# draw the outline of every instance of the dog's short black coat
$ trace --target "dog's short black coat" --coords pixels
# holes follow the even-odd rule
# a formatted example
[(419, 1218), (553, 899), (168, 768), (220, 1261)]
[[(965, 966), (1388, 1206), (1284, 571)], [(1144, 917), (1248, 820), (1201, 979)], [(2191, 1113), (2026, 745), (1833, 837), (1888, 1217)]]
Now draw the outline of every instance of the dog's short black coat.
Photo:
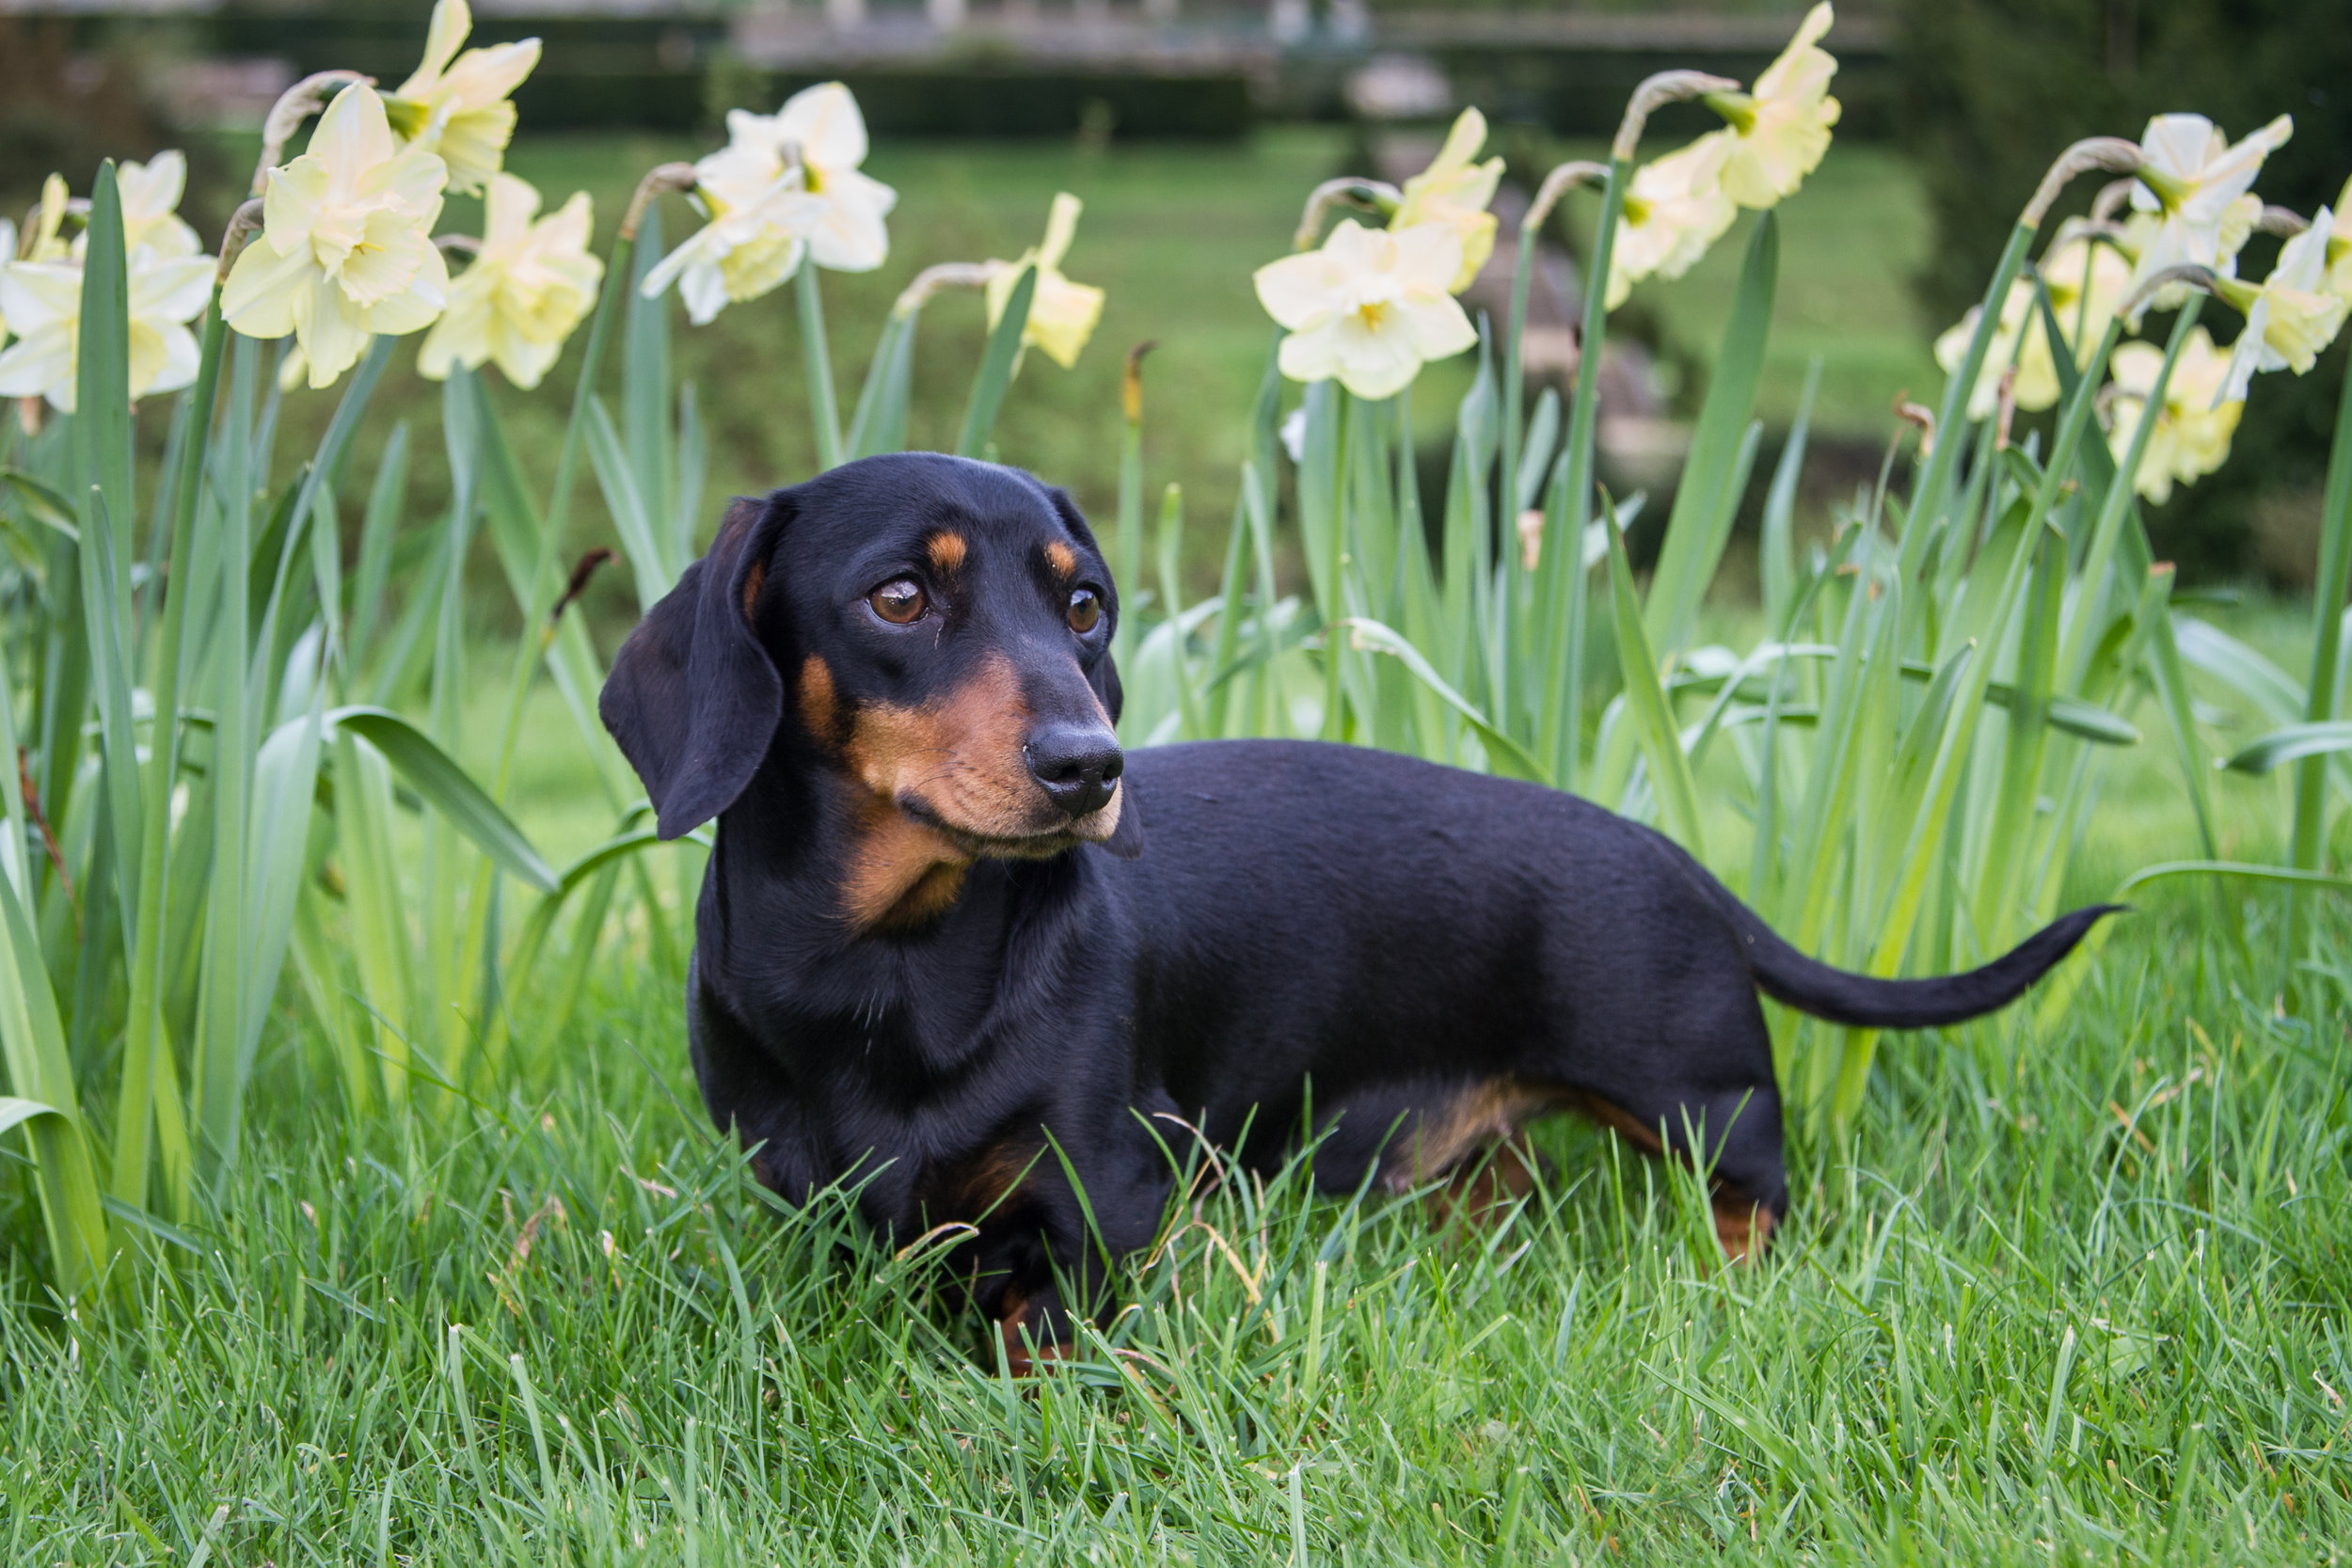
[(1068, 1336), (1057, 1270), (1090, 1313), (1108, 1301), (1103, 1262), (1149, 1243), (1193, 1129), (1259, 1164), (1278, 1160), (1311, 1114), (1319, 1184), (1411, 1186), (1452, 1170), (1546, 1111), (1577, 1108), (1645, 1144), (1708, 1162), (1725, 1250), (1753, 1255), (1787, 1207), (1779, 1097), (1757, 990), (1835, 1022), (1896, 1028), (1956, 1022), (2004, 1006), (2066, 953), (2104, 911), (2073, 912), (1984, 969), (1950, 978), (1893, 982), (1845, 974), (1798, 954), (1669, 839), (1570, 795), (1352, 746), (1264, 740), (1117, 750), (1116, 590), (1087, 525), (1065, 496), (1015, 470), (940, 455), (872, 457), (731, 509), (713, 545), (620, 648), (601, 709), (672, 837), (720, 819), (700, 901), (687, 1006), (694, 1065), (710, 1115), (755, 1148), (761, 1178), (787, 1197), (848, 1178), (873, 1224), (904, 1238), (948, 1220), (978, 1224), (955, 1261), (1015, 1353)]

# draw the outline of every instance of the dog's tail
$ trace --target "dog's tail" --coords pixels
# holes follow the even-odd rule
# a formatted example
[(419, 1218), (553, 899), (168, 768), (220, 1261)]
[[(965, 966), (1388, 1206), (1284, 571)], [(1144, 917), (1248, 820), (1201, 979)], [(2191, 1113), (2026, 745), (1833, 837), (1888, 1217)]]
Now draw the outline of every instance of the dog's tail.
[(1846, 1025), (1883, 1028), (1915, 1028), (1953, 1023), (1996, 1010), (2014, 1000), (2070, 952), (2102, 917), (2125, 908), (2118, 905), (2093, 905), (2062, 915), (2000, 958), (1959, 975), (1902, 980), (1867, 977), (1835, 968), (1802, 953), (1772, 931), (1762, 919), (1725, 890), (1719, 894), (1757, 984), (1769, 996), (1818, 1018)]

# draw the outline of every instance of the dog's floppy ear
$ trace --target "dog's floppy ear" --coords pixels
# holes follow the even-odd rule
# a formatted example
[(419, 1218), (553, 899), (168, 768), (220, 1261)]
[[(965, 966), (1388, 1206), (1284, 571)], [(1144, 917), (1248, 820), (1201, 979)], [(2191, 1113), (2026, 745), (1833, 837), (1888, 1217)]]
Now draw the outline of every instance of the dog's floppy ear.
[(719, 814), (740, 795), (762, 762), (782, 715), (783, 682), (750, 622), (771, 548), (793, 508), (787, 491), (764, 499), (738, 498), (731, 505), (707, 554), (691, 566), (622, 643), (598, 702), (602, 720), (644, 784), (657, 812), (659, 837), (674, 840)]
[[(1086, 677), (1114, 726), (1120, 721), (1123, 705), (1123, 691), (1113, 656), (1105, 649)], [(1058, 487), (1046, 487), (1046, 493), (1055, 512), (1067, 528), (1093, 552), (1100, 556), (1100, 549), (1088, 523), (1066, 492)], [(1104, 596), (1116, 628), (1119, 610), (1118, 584), (1110, 580), (1105, 569)]]

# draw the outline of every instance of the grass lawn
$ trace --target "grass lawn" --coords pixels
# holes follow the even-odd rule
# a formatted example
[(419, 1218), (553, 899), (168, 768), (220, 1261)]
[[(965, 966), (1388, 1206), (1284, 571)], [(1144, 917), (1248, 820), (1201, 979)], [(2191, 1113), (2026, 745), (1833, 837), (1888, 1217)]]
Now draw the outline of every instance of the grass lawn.
[[(839, 1203), (779, 1212), (708, 1129), (686, 1068), (677, 974), (648, 958), (640, 928), (612, 940), (555, 1039), (534, 1038), (468, 1103), (427, 1093), (410, 1116), (354, 1122), (293, 998), (265, 1039), (246, 1155), (183, 1237), (192, 1249), (119, 1305), (60, 1323), (21, 1243), (1, 1246), (0, 1561), (93, 1563), (1448, 1562), (1728, 1560), (2332, 1561), (2352, 1531), (2352, 1224), (2344, 1007), (2352, 967), (2325, 978), (2332, 1012), (2320, 1027), (2273, 1016), (2270, 975), (2237, 956), (2201, 889), (2150, 896), (2090, 962), (2070, 1010), (1891, 1041), (1852, 1145), (1798, 1139), (1794, 1212), (1763, 1267), (1719, 1267), (1697, 1186), (1573, 1122), (1546, 1129), (1551, 1187), (1496, 1227), (1438, 1230), (1420, 1202), (1313, 1198), (1296, 1177), (1206, 1185), (1126, 1282), (1131, 1302), (1079, 1367), (1025, 1386), (1002, 1380), (921, 1247), (898, 1256), (859, 1233)], [(2069, 894), (2086, 901), (2186, 840), (2179, 797), (2153, 748), (2119, 767)], [(537, 706), (516, 809), (558, 855), (604, 831), (561, 714)], [(2228, 780), (2229, 853), (2264, 856), (2280, 784)], [(2293, 618), (2256, 609), (2228, 618), (2233, 631), (2280, 648)], [(36, 1234), (24, 1183), (9, 1183), (0, 1236)], [(2267, 952), (2270, 909), (2254, 900), (2252, 942)]]

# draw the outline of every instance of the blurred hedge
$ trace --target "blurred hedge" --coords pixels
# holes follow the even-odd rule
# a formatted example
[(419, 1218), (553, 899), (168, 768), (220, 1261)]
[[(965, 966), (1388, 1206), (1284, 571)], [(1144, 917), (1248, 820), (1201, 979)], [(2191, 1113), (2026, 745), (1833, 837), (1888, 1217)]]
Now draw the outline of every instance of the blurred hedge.
[[(2344, 0), (1904, 0), (1898, 17), (1895, 65), (1904, 87), (1904, 136), (1918, 156), (1938, 239), (1918, 281), (1923, 307), (1938, 329), (1977, 301), (2016, 215), (2057, 151), (2076, 138), (2101, 134), (2137, 137), (2153, 113), (2204, 112), (2234, 138), (2284, 111), (2295, 116), (2295, 137), (2268, 162), (2258, 187), (2264, 198), (2308, 214), (2335, 200), (2352, 166), (2352, 13)], [(2257, 555), (2256, 518), (2304, 510), (2319, 484), (2347, 352), (2341, 341), (2310, 376), (2268, 375), (2258, 380), (2230, 463), (2150, 517), (2159, 544), (2194, 574), (2238, 574), (2263, 564), (2294, 578), (2296, 547)], [(2256, 278), (2269, 270), (2277, 242), (2256, 237), (2240, 266)], [(2223, 343), (2238, 327), (2233, 312), (2214, 303), (2202, 317)], [(2101, 182), (2078, 181), (2061, 213), (2085, 209)]]

